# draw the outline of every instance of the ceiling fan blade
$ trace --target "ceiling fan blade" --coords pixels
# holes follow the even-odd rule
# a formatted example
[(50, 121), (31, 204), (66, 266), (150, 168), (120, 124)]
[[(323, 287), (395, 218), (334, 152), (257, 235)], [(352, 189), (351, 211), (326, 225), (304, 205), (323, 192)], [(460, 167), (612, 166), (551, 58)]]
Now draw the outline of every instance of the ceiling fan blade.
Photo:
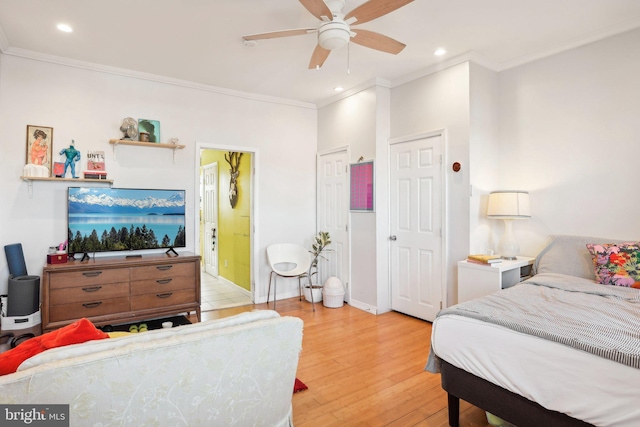
[(301, 35), (317, 32), (317, 28), (300, 28), (302, 29), (297, 29), (277, 31), (257, 34), (243, 36), (242, 38), (246, 41), (268, 39)]
[(354, 29), (353, 32), (357, 34), (351, 38), (351, 41), (357, 44), (373, 49), (393, 54), (399, 54), (406, 46), (406, 45), (394, 39), (378, 33), (366, 30), (358, 29)]
[(321, 67), (324, 63), (328, 57), (331, 51), (327, 49), (325, 49), (319, 45), (317, 45), (312, 55), (309, 65), (308, 69), (315, 69)]
[(323, 0), (299, 0), (302, 5), (313, 15), (318, 19), (323, 20), (322, 17), (325, 16), (328, 20), (332, 20), (332, 13)]
[(354, 24), (360, 24), (365, 23), (389, 13), (413, 1), (414, 0), (369, 0), (348, 13), (344, 18), (346, 22), (351, 18), (355, 18), (356, 20)]

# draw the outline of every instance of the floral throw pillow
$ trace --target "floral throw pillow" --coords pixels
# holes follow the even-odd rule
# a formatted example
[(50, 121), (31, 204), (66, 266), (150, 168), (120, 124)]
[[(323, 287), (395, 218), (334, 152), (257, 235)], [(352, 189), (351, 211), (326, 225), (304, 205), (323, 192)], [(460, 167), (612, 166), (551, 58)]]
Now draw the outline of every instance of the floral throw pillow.
[(639, 243), (633, 242), (625, 242), (627, 243), (609, 244), (588, 244), (586, 245), (592, 257), (597, 282), (606, 285), (611, 285), (627, 287), (640, 288), (640, 248)]

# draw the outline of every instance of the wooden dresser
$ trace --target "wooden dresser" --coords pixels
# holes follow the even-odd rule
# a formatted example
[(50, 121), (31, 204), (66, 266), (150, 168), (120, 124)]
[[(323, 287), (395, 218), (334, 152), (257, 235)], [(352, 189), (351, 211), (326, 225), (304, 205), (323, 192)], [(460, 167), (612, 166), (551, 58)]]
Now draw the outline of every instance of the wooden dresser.
[(195, 311), (200, 322), (200, 257), (190, 253), (182, 253), (176, 257), (171, 257), (163, 253), (159, 255), (154, 254), (128, 258), (124, 256), (95, 258), (88, 261), (70, 261), (64, 264), (55, 264), (44, 266), (42, 278), (42, 327), (44, 332), (53, 330), (69, 324), (81, 318), (87, 318), (97, 325), (127, 323)]

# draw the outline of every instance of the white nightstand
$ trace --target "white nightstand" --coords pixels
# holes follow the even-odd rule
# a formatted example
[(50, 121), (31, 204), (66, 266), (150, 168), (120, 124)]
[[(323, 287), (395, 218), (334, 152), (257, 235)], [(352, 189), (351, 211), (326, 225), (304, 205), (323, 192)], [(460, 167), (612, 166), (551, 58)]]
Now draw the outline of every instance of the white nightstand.
[(474, 263), (464, 260), (458, 262), (458, 303), (473, 299), (513, 286), (528, 277), (531, 273), (531, 267), (535, 259), (534, 257), (528, 257), (518, 256), (516, 260), (503, 260), (499, 263), (488, 265)]

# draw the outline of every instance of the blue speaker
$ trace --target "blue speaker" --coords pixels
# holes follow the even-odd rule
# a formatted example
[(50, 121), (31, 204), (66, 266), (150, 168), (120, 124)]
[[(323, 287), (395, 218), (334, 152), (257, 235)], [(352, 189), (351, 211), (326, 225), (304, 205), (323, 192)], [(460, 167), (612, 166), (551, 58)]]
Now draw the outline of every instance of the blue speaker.
[(10, 276), (24, 276), (28, 274), (21, 244), (19, 243), (4, 246), (6, 256), (9, 270)]

